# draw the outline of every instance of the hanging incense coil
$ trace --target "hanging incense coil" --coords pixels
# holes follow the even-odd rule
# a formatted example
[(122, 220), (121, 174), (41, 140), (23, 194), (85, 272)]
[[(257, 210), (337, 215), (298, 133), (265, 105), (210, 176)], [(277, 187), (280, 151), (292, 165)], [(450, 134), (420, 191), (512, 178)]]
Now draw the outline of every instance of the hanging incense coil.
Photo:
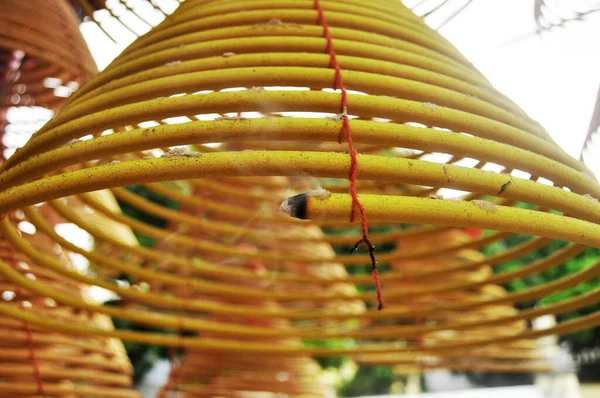
[(1, 99), (3, 108), (14, 106), (39, 106), (54, 110), (58, 109), (73, 91), (94, 75), (97, 71), (86, 44), (80, 34), (76, 17), (66, 0), (56, 1), (34, 0), (30, 1), (8, 1), (1, 4), (0, 31), (0, 64), (2, 68)]
[[(202, 350), (186, 350), (180, 363), (176, 364), (169, 380), (161, 393), (166, 397), (176, 391), (188, 396), (206, 395), (211, 396), (243, 396), (250, 393), (279, 393), (295, 396), (326, 396), (334, 394), (331, 387), (317, 381), (320, 367), (314, 360), (305, 356), (293, 357), (273, 357), (266, 355), (227, 353), (207, 353)], [(211, 314), (201, 318), (225, 325), (271, 328), (275, 330), (293, 330), (292, 320), (255, 316), (240, 316)], [(257, 275), (266, 275), (269, 271), (261, 259), (246, 259), (229, 256), (223, 258), (217, 254), (205, 254), (191, 250), (187, 253), (188, 257), (249, 271)], [(191, 197), (220, 201), (234, 205), (244, 204), (239, 199), (210, 188), (219, 185), (227, 187), (228, 183), (214, 179), (207, 184), (190, 184)], [(346, 275), (342, 264), (324, 263), (319, 266), (306, 267), (301, 264), (281, 264), (280, 271), (300, 275), (335, 273)], [(269, 249), (271, 253), (283, 253), (287, 251), (301, 253), (305, 249), (316, 251), (331, 252), (331, 247), (323, 242), (283, 242), (275, 240)], [(304, 236), (323, 237), (318, 227), (310, 225), (297, 226), (293, 231), (284, 231), (277, 227), (263, 228), (257, 223), (250, 222), (252, 230), (275, 236), (289, 232)], [(266, 338), (247, 336), (230, 337), (240, 342), (267, 342), (274, 345), (293, 347), (302, 347), (302, 340), (283, 336)], [(273, 300), (257, 299), (226, 299), (215, 297), (217, 303), (243, 304), (260, 309), (281, 309), (283, 305)], [(230, 284), (232, 288), (236, 286), (244, 286), (268, 289), (271, 283), (267, 280), (233, 279), (229, 277), (210, 276), (206, 279)], [(180, 211), (208, 222), (222, 223), (227, 219), (217, 214), (204, 214), (199, 208), (183, 205)], [(230, 245), (251, 252), (259, 251), (257, 245), (269, 244), (265, 241), (252, 243), (253, 238), (235, 237), (229, 239)], [(183, 299), (200, 298), (210, 298), (192, 290), (188, 284), (170, 291)], [(188, 225), (186, 235), (201, 239), (210, 238), (213, 234), (205, 229)], [(267, 208), (265, 202), (255, 201), (245, 205), (257, 212), (261, 210), (271, 213), (278, 211), (273, 200), (271, 209)], [(181, 249), (167, 238), (158, 245), (167, 253), (177, 252)], [(354, 306), (364, 310), (362, 302), (348, 300), (337, 307)], [(270, 195), (283, 198), (290, 191), (271, 189)], [(219, 333), (202, 333), (203, 338), (228, 338)], [(169, 229), (181, 230), (185, 223), (174, 223)], [(290, 284), (290, 288), (299, 287), (299, 284)], [(306, 304), (300, 303), (299, 308), (307, 308)], [(341, 283), (330, 288), (341, 287), (345, 284)], [(352, 285), (344, 287), (351, 289)]]
[[(460, 351), (466, 354), (482, 347), (531, 346), (528, 342), (544, 335), (569, 333), (600, 325), (600, 314), (594, 313), (539, 331), (522, 326), (524, 322), (546, 314), (561, 314), (596, 303), (600, 292), (591, 292), (554, 305), (527, 310), (496, 311), (526, 300), (537, 299), (599, 277), (600, 267), (596, 264), (554, 282), (517, 292), (489, 294), (480, 286), (498, 285), (555, 267), (600, 243), (599, 208), (600, 185), (586, 168), (559, 148), (536, 122), (491, 86), (447, 41), (395, 1), (331, 1), (235, 2), (188, 0), (159, 26), (132, 44), (101, 74), (76, 93), (64, 109), (0, 168), (0, 210), (5, 214), (22, 208), (27, 220), (66, 249), (82, 254), (106, 274), (80, 275), (64, 272), (64, 277), (112, 290), (129, 303), (127, 309), (91, 308), (82, 302), (70, 302), (74, 306), (175, 332), (171, 335), (68, 327), (40, 316), (27, 316), (29, 322), (72, 333), (109, 335), (135, 341), (194, 349), (204, 354), (225, 353), (294, 357), (307, 355), (352, 357), (407, 354), (415, 364)], [(485, 229), (498, 232), (456, 244), (462, 249), (476, 250), (516, 234), (531, 235), (529, 241), (484, 260), (470, 253), (460, 266), (430, 267), (436, 258), (452, 264), (454, 248), (432, 245), (418, 252), (409, 251), (411, 238), (430, 240), (449, 227)], [(53, 233), (34, 205), (40, 202), (118, 252), (118, 259), (79, 249)], [(378, 312), (368, 252), (346, 254), (365, 233), (348, 219), (358, 200), (364, 209), (377, 262), (382, 266), (380, 278), (386, 307)], [(125, 244), (85, 219), (82, 205), (159, 242), (168, 241), (169, 250)], [(87, 194), (98, 189), (110, 189), (116, 197), (170, 222), (170, 231), (109, 211)], [(550, 244), (556, 238), (571, 243), (553, 255), (498, 277), (484, 268), (524, 256)], [(221, 316), (291, 320), (292, 327), (268, 327), (224, 323)], [(121, 187), (135, 184), (177, 203), (183, 211), (159, 206)], [(338, 346), (274, 345), (265, 340), (283, 336), (301, 340), (336, 340)], [(312, 189), (283, 208), (304, 222), (272, 209), (283, 198), (273, 193), (291, 189), (290, 196)], [(325, 263), (343, 264), (349, 272), (302, 273), (300, 268), (316, 270)], [(227, 264), (227, 260), (243, 262), (262, 260), (264, 274)], [(419, 259), (432, 259), (429, 267), (402, 272), (399, 264)], [(491, 319), (512, 331), (508, 334), (478, 333)], [(332, 234), (317, 236), (295, 229), (309, 222)], [(457, 334), (427, 346), (419, 342), (444, 330)], [(126, 274), (135, 281), (128, 289), (103, 276)], [(456, 299), (442, 303), (427, 301), (441, 289)], [(346, 143), (350, 125), (354, 151), (338, 142), (343, 124)], [(0, 229), (17, 246), (19, 239), (5, 220)], [(459, 201), (444, 197), (446, 189), (466, 191)], [(213, 196), (191, 195), (185, 183), (202, 188)], [(183, 287), (202, 293), (201, 298), (183, 298)], [(310, 249), (313, 243), (330, 245), (338, 251)], [(238, 246), (240, 237), (257, 247), (251, 251)], [(267, 308), (251, 305), (259, 300), (278, 304)], [(48, 258), (39, 258), (41, 267), (56, 268)], [(421, 306), (411, 306), (411, 297), (423, 297)], [(305, 189), (287, 178), (308, 180)], [(476, 301), (466, 293), (474, 289), (481, 295)], [(13, 277), (11, 269), (0, 266), (0, 273)], [(204, 145), (212, 143), (227, 143), (218, 149)], [(41, 289), (45, 284), (34, 282), (30, 289)], [(198, 238), (190, 227), (205, 231)], [(360, 301), (360, 307), (339, 304)], [(241, 341), (249, 337), (262, 337), (259, 341)], [(23, 320), (24, 313), (9, 313)], [(55, 294), (57, 303), (67, 298)]]
[(97, 72), (95, 64), (79, 30), (78, 20), (66, 0), (55, 1), (34, 0), (30, 1), (7, 1), (0, 4), (0, 136), (4, 137), (0, 145), (0, 159), (11, 154), (15, 149), (25, 143), (30, 135), (41, 126), (64, 104), (68, 97)]
[(331, 396), (333, 392), (330, 388), (318, 382), (315, 377), (320, 371), (319, 365), (314, 361), (308, 358), (280, 358), (268, 356), (254, 356), (247, 358), (231, 355), (226, 356), (205, 354), (198, 354), (194, 352), (188, 352), (181, 364), (181, 369), (174, 380), (175, 388), (171, 388), (167, 385), (160, 394), (165, 397), (177, 390), (181, 397), (212, 396), (246, 396), (259, 393), (282, 394), (293, 396)]
[[(63, 105), (67, 97), (96, 72), (95, 65), (79, 31), (77, 19), (66, 1), (35, 1), (17, 1), (3, 2), (0, 20), (0, 64), (2, 71), (0, 115), (0, 136), (4, 142), (15, 142), (15, 134), (26, 135), (17, 139), (24, 140), (36, 129), (32, 119), (49, 117)], [(3, 316), (0, 332), (3, 336), (2, 353), (0, 357), (0, 397), (25, 396), (97, 396), (123, 398), (140, 396), (132, 388), (132, 368), (121, 342), (111, 337), (94, 338), (57, 333), (29, 323)], [(2, 302), (12, 311), (30, 314), (41, 314), (56, 322), (112, 329), (112, 322), (105, 315), (90, 313), (53, 301), (41, 292), (34, 293), (12, 280), (1, 277)], [(80, 284), (39, 266), (3, 237), (0, 241), (0, 260), (21, 277), (42, 283), (46, 288), (64, 295), (83, 299)], [(5, 218), (6, 222), (16, 226), (15, 231), (25, 244), (39, 255), (47, 256), (64, 268), (73, 269), (68, 256), (53, 240), (35, 231), (34, 227), (23, 220), (23, 212), (16, 212)], [(39, 211), (53, 227), (63, 220), (39, 206)], [(44, 114), (39, 107), (47, 108)]]
[[(76, 336), (53, 332), (29, 323), (3, 316), (1, 321), (2, 349), (0, 356), (0, 396), (6, 397), (23, 396), (96, 396), (120, 398), (139, 397), (139, 393), (131, 389), (132, 368), (121, 342), (113, 338)], [(44, 295), (33, 294), (24, 287), (2, 277), (0, 281), (3, 305), (27, 314), (41, 314), (58, 322), (91, 327), (112, 328), (112, 323), (108, 317), (59, 304)], [(17, 273), (30, 280), (42, 283), (49, 289), (70, 296), (81, 297), (79, 285), (39, 266), (14, 248), (9, 242), (0, 239), (0, 259)], [(22, 238), (40, 252), (58, 259), (65, 267), (70, 266), (68, 258), (53, 241), (42, 234), (21, 231)]]

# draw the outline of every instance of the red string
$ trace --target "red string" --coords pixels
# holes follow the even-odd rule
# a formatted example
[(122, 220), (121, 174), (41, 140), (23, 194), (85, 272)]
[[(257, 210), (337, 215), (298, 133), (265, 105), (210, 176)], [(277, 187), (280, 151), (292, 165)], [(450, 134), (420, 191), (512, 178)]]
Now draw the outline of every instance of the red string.
[(362, 230), (363, 234), (361, 239), (356, 243), (351, 252), (354, 252), (362, 243), (367, 247), (371, 261), (373, 277), (377, 293), (378, 305), (378, 309), (381, 310), (384, 304), (376, 261), (374, 254), (374, 248), (368, 237), (368, 225), (366, 213), (358, 197), (356, 186), (358, 166), (358, 161), (357, 152), (353, 144), (351, 130), (347, 111), (348, 105), (348, 101), (347, 92), (344, 85), (341, 69), (337, 60), (336, 54), (332, 38), (329, 31), (329, 27), (319, 0), (314, 0), (314, 7), (318, 14), (318, 22), (323, 28), (323, 35), (327, 42), (326, 51), (330, 57), (329, 67), (335, 69), (335, 75), (333, 89), (341, 89), (341, 107), (342, 125), (338, 140), (340, 144), (346, 139), (348, 143), (349, 151), (351, 160), (349, 177), (350, 181), (350, 192), (352, 199), (350, 222), (354, 222), (357, 210), (360, 213)]
[(483, 231), (482, 229), (476, 228), (465, 228), (464, 230), (470, 237), (474, 239), (478, 239)]
[[(176, 363), (176, 352), (177, 348), (182, 348), (183, 346), (182, 336), (184, 327), (183, 322), (183, 316), (185, 309), (183, 302), (178, 312), (177, 327), (177, 336), (178, 342), (176, 347), (171, 347), (169, 351), (169, 359), (171, 364), (171, 368), (167, 384), (167, 389), (169, 396), (176, 396), (175, 385), (175, 381), (179, 368), (179, 364)], [(189, 270), (186, 265), (184, 275), (185, 282), (184, 289), (184, 296), (189, 298)]]
[[(36, 378), (37, 390), (36, 395), (46, 397), (46, 393), (44, 387), (41, 377), (39, 366), (35, 352), (33, 337), (31, 330), (27, 322), (23, 322), (24, 327), (26, 334), (26, 338), (28, 346), (29, 353), (29, 357), (31, 361), (33, 369), (35, 380)], [(18, 271), (16, 264), (15, 257), (15, 252), (11, 242), (9, 246), (10, 250), (10, 260), (11, 266), (14, 270)], [(15, 300), (19, 300), (19, 297), (22, 296), (22, 291), (20, 287), (15, 288)], [(5, 216), (0, 217), (3, 219)]]
[[(423, 350), (424, 346), (423, 325), (423, 318), (418, 308), (418, 305), (415, 299), (415, 292), (411, 288), (409, 304), (411, 307), (411, 311), (415, 319), (415, 324), (417, 328), (417, 340), (419, 349)], [(408, 284), (412, 287), (415, 287), (412, 276), (408, 272), (406, 276)]]
[[(415, 286), (414, 281), (412, 277), (409, 272), (408, 272), (406, 276), (407, 282), (410, 287), (411, 285), (411, 290), (409, 297), (409, 304), (413, 315), (415, 319), (415, 325), (417, 329), (417, 345), (420, 351), (423, 352), (425, 347), (424, 340), (423, 317), (419, 310), (419, 307), (415, 296), (415, 292), (412, 288)], [(419, 372), (422, 374), (428, 369), (427, 364), (423, 360), (419, 360), (417, 364), (419, 368)], [(407, 271), (413, 271), (412, 270), (412, 266), (411, 269)]]
[(42, 395), (40, 396), (46, 397), (45, 391), (41, 377), (41, 374), (39, 368), (39, 364), (37, 360), (34, 347), (33, 336), (31, 331), (27, 322), (24, 322), (24, 327), (26, 332), (28, 347), (29, 345), (29, 356), (33, 366), (34, 376), (36, 380), (37, 388), (37, 395)]

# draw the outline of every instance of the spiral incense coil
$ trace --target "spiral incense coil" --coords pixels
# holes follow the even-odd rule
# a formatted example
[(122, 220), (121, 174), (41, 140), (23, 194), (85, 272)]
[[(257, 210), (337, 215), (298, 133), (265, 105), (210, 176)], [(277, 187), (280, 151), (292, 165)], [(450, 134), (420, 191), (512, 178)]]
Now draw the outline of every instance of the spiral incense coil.
[(244, 397), (259, 393), (284, 394), (291, 396), (333, 396), (333, 391), (315, 380), (315, 376), (320, 372), (319, 365), (315, 362), (307, 358), (279, 358), (267, 356), (255, 356), (249, 360), (231, 355), (224, 358), (220, 356), (196, 354), (189, 351), (181, 364), (181, 369), (174, 381), (176, 389), (166, 386), (159, 396), (168, 397), (175, 391), (179, 393), (178, 397), (224, 396)]
[[(49, 109), (42, 116), (55, 112), (63, 105), (67, 97), (96, 72), (96, 67), (80, 33), (76, 17), (66, 1), (33, 1), (4, 1), (0, 6), (0, 102), (0, 135), (3, 139), (3, 151), (10, 127), (24, 135), (35, 131), (33, 119), (40, 117), (40, 112), (31, 111), (31, 105)], [(140, 396), (132, 388), (132, 368), (121, 342), (111, 337), (98, 338), (63, 334), (3, 316), (1, 322), (2, 346), (0, 358), (0, 397), (29, 396), (60, 397), (90, 396), (123, 398)], [(15, 311), (41, 315), (61, 323), (111, 329), (113, 324), (107, 316), (59, 304), (43, 294), (33, 293), (9, 278), (0, 277), (3, 304)], [(52, 291), (81, 299), (81, 285), (70, 279), (62, 279), (60, 275), (38, 265), (2, 237), (0, 241), (0, 260), (18, 275), (32, 281), (38, 281)], [(31, 230), (30, 224), (17, 233), (39, 255), (48, 256), (63, 267), (72, 267), (66, 254), (48, 237)], [(18, 227), (23, 223), (21, 211), (3, 219)], [(51, 225), (56, 225), (61, 220), (39, 207), (40, 212)], [(19, 107), (20, 118), (9, 117), (9, 108)]]
[[(131, 389), (132, 368), (121, 342), (113, 338), (100, 338), (68, 335), (39, 328), (35, 325), (2, 316), (0, 332), (2, 339), (0, 359), (0, 397), (27, 396), (69, 397), (76, 396), (112, 397), (116, 398), (139, 397), (139, 393)], [(3, 304), (19, 311), (34, 314), (40, 314), (62, 323), (92, 327), (113, 328), (110, 319), (104, 315), (91, 313), (59, 304), (47, 297), (32, 293), (9, 279), (0, 278)], [(80, 286), (72, 280), (62, 278), (57, 274), (39, 266), (14, 248), (9, 242), (0, 239), (0, 259), (16, 272), (29, 280), (39, 281), (52, 290), (64, 294), (79, 297)], [(24, 239), (38, 251), (58, 259), (65, 266), (69, 266), (66, 254), (43, 234), (20, 232)]]
[[(162, 392), (162, 396), (169, 397), (171, 393), (178, 392), (183, 396), (242, 396), (249, 393), (279, 393), (295, 396), (327, 396), (333, 393), (331, 387), (321, 383), (316, 379), (320, 369), (317, 363), (308, 357), (274, 357), (266, 355), (247, 354), (242, 356), (234, 352), (218, 354), (204, 352), (200, 350), (188, 350), (179, 363), (175, 364), (169, 379)], [(203, 319), (226, 325), (271, 328), (278, 330), (293, 330), (292, 320), (255, 316), (212, 315), (203, 315)], [(203, 254), (192, 249), (185, 253), (188, 257), (225, 265), (242, 270), (248, 270), (257, 275), (267, 274), (267, 268), (263, 260), (237, 258), (229, 256), (223, 257), (218, 254)], [(231, 196), (212, 190), (213, 186), (229, 184), (215, 179), (204, 185), (189, 184), (191, 197), (237, 204), (244, 203)], [(280, 267), (281, 271), (303, 275), (335, 273), (345, 275), (345, 270), (341, 264), (324, 263), (319, 266), (306, 267), (302, 264), (285, 263)], [(333, 254), (331, 246), (322, 242), (289, 242), (278, 242), (270, 247), (271, 253), (318, 251)], [(248, 336), (239, 336), (234, 339), (241, 342), (263, 342), (279, 346), (302, 347), (302, 341), (297, 338), (276, 337), (264, 338)], [(284, 305), (272, 300), (258, 299), (230, 300), (214, 297), (216, 303), (242, 303), (260, 309), (280, 309)], [(216, 282), (229, 282), (231, 287), (244, 286), (268, 289), (270, 284), (269, 280), (257, 280), (237, 279), (210, 276), (206, 278)], [(223, 222), (227, 219), (217, 214), (203, 214), (200, 208), (183, 205), (179, 210), (191, 216), (217, 223)], [(169, 291), (183, 299), (202, 298), (211, 299), (200, 291), (194, 291), (188, 284)], [(228, 241), (235, 247), (251, 252), (259, 249), (250, 239), (233, 237)], [(311, 225), (302, 225), (293, 230), (298, 235), (322, 237), (322, 233), (318, 227)], [(213, 235), (210, 231), (190, 225), (185, 234), (198, 239), (207, 239)], [(168, 238), (159, 243), (159, 247), (166, 253), (178, 252), (182, 249)], [(273, 234), (290, 232), (277, 227), (261, 228), (258, 221), (252, 230)], [(353, 306), (363, 310), (362, 302), (352, 302), (348, 300), (344, 303), (338, 303), (337, 308)], [(203, 333), (201, 337), (218, 339), (226, 336), (219, 333)], [(289, 191), (272, 189), (270, 194), (284, 198)], [(173, 223), (166, 229), (176, 233), (183, 224)], [(346, 288), (352, 290), (352, 285), (338, 283), (330, 288)], [(261, 206), (266, 210), (264, 202), (255, 202), (249, 206)], [(167, 270), (170, 265), (166, 262), (160, 265)], [(300, 303), (300, 308), (310, 308), (310, 305)], [(300, 287), (296, 284), (289, 284), (289, 288)], [(277, 182), (277, 178), (270, 181)]]
[(97, 72), (96, 67), (80, 32), (76, 17), (66, 0), (54, 1), (33, 0), (29, 1), (5, 1), (0, 7), (0, 61), (2, 78), (1, 85), (1, 107), (22, 106), (39, 106), (54, 110), (60, 108), (70, 94)]
[(95, 64), (80, 32), (77, 18), (66, 0), (52, 1), (39, 0), (25, 1), (10, 0), (0, 3), (0, 134), (3, 138), (0, 142), (0, 160), (8, 156), (18, 147), (25, 143), (30, 135), (41, 126), (64, 104), (68, 97), (97, 72)]
[[(547, 314), (564, 314), (597, 303), (600, 292), (592, 291), (552, 305), (522, 310), (514, 305), (561, 291), (599, 277), (598, 263), (556, 281), (517, 292), (498, 291), (503, 284), (555, 268), (600, 243), (600, 186), (588, 169), (557, 146), (540, 126), (494, 88), (454, 47), (395, 0), (286, 1), (186, 1), (160, 25), (133, 43), (105, 70), (74, 94), (64, 109), (0, 167), (0, 213), (22, 210), (27, 220), (63, 248), (87, 257), (99, 272), (83, 275), (62, 269), (48, 257), (36, 256), (39, 265), (78, 282), (114, 291), (128, 304), (122, 308), (94, 306), (51, 290), (45, 283), (18, 277), (6, 264), (0, 263), (0, 273), (33, 292), (41, 292), (59, 303), (174, 332), (119, 331), (59, 323), (48, 317), (0, 305), (0, 314), (51, 329), (89, 336), (111, 336), (144, 343), (180, 347), (203, 355), (346, 356), (378, 362), (396, 354), (419, 366), (433, 358), (452, 367), (502, 366), (502, 350), (512, 353), (526, 346), (518, 359), (535, 366), (535, 339), (547, 335), (571, 333), (600, 325), (600, 314), (593, 313), (541, 330), (530, 330), (525, 322)], [(89, 232), (110, 256), (84, 250), (59, 237), (34, 205), (43, 202), (64, 219)], [(161, 220), (162, 227), (112, 211), (88, 193), (109, 188), (118, 200)], [(150, 248), (127, 244), (86, 217), (95, 211), (149, 239)], [(488, 267), (528, 256), (558, 239), (570, 242), (554, 254), (525, 264), (522, 269), (495, 275)], [(503, 252), (483, 258), (476, 251), (516, 234), (528, 235), (528, 240)], [(0, 226), (3, 235), (27, 256), (35, 256), (5, 217)], [(451, 228), (484, 229), (492, 232), (446, 241), (443, 234)], [(141, 188), (177, 206), (160, 205), (131, 189)], [(119, 286), (112, 277), (127, 274), (132, 286)], [(273, 325), (251, 325), (251, 319), (272, 319)], [(294, 339), (298, 344), (271, 344), (272, 339)], [(264, 268), (259, 272), (242, 266), (256, 261)], [(408, 269), (404, 265), (419, 260), (428, 265)], [(447, 189), (465, 192), (451, 201)], [(468, 360), (470, 354), (493, 362)], [(442, 294), (451, 300), (433, 301)], [(348, 253), (358, 243), (358, 253)]]

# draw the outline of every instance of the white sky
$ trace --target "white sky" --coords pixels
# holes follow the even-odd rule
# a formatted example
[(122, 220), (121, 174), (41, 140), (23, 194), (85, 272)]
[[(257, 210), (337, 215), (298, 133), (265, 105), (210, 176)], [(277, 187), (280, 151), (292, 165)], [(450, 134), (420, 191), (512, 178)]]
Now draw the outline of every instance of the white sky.
[[(533, 0), (476, 0), (455, 19), (440, 30), (497, 88), (520, 106), (533, 118), (542, 124), (558, 144), (574, 157), (578, 158), (587, 132), (600, 80), (600, 13), (592, 15), (582, 22), (571, 22), (566, 29), (561, 28), (509, 44), (510, 40), (534, 31)], [(82, 25), (82, 32), (91, 45), (92, 53), (100, 68), (104, 68), (127, 44), (134, 40), (134, 36), (113, 20), (106, 28), (117, 29), (120, 44), (116, 45), (106, 38), (94, 24), (86, 23)], [(148, 27), (141, 24), (130, 14), (127, 23), (140, 33), (147, 31)], [(554, 0), (570, 6), (576, 3), (593, 3), (599, 0)], [(157, 0), (158, 4), (169, 9), (175, 8), (176, 0)], [(153, 10), (144, 8), (140, 1), (138, 11), (146, 15)], [(162, 17), (155, 13), (152, 18), (153, 25), (159, 23)], [(406, 5), (416, 4), (418, 0), (405, 0)], [(139, 5), (136, 0), (130, 0), (133, 6)], [(117, 14), (122, 13), (120, 9), (115, 9)], [(431, 21), (435, 27), (435, 16)], [(109, 14), (99, 14), (105, 17)]]
[(512, 39), (534, 31), (533, 0), (475, 0), (462, 14), (440, 30), (490, 81), (493, 85), (524, 109), (530, 115), (545, 127), (557, 143), (573, 156), (578, 158), (588, 129), (600, 82), (600, 14), (592, 14), (582, 22), (571, 22), (566, 29), (559, 29), (510, 44), (502, 45)]

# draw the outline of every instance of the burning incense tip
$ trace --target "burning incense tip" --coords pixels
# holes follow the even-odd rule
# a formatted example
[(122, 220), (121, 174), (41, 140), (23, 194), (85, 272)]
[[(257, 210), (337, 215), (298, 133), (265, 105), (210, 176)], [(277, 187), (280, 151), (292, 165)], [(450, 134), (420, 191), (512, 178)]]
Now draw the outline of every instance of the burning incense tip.
[(281, 210), (292, 217), (303, 219), (307, 219), (307, 211), (308, 199), (312, 197), (321, 200), (326, 200), (332, 195), (328, 190), (322, 189), (313, 190), (302, 193), (288, 198), (281, 203), (280, 210)]

